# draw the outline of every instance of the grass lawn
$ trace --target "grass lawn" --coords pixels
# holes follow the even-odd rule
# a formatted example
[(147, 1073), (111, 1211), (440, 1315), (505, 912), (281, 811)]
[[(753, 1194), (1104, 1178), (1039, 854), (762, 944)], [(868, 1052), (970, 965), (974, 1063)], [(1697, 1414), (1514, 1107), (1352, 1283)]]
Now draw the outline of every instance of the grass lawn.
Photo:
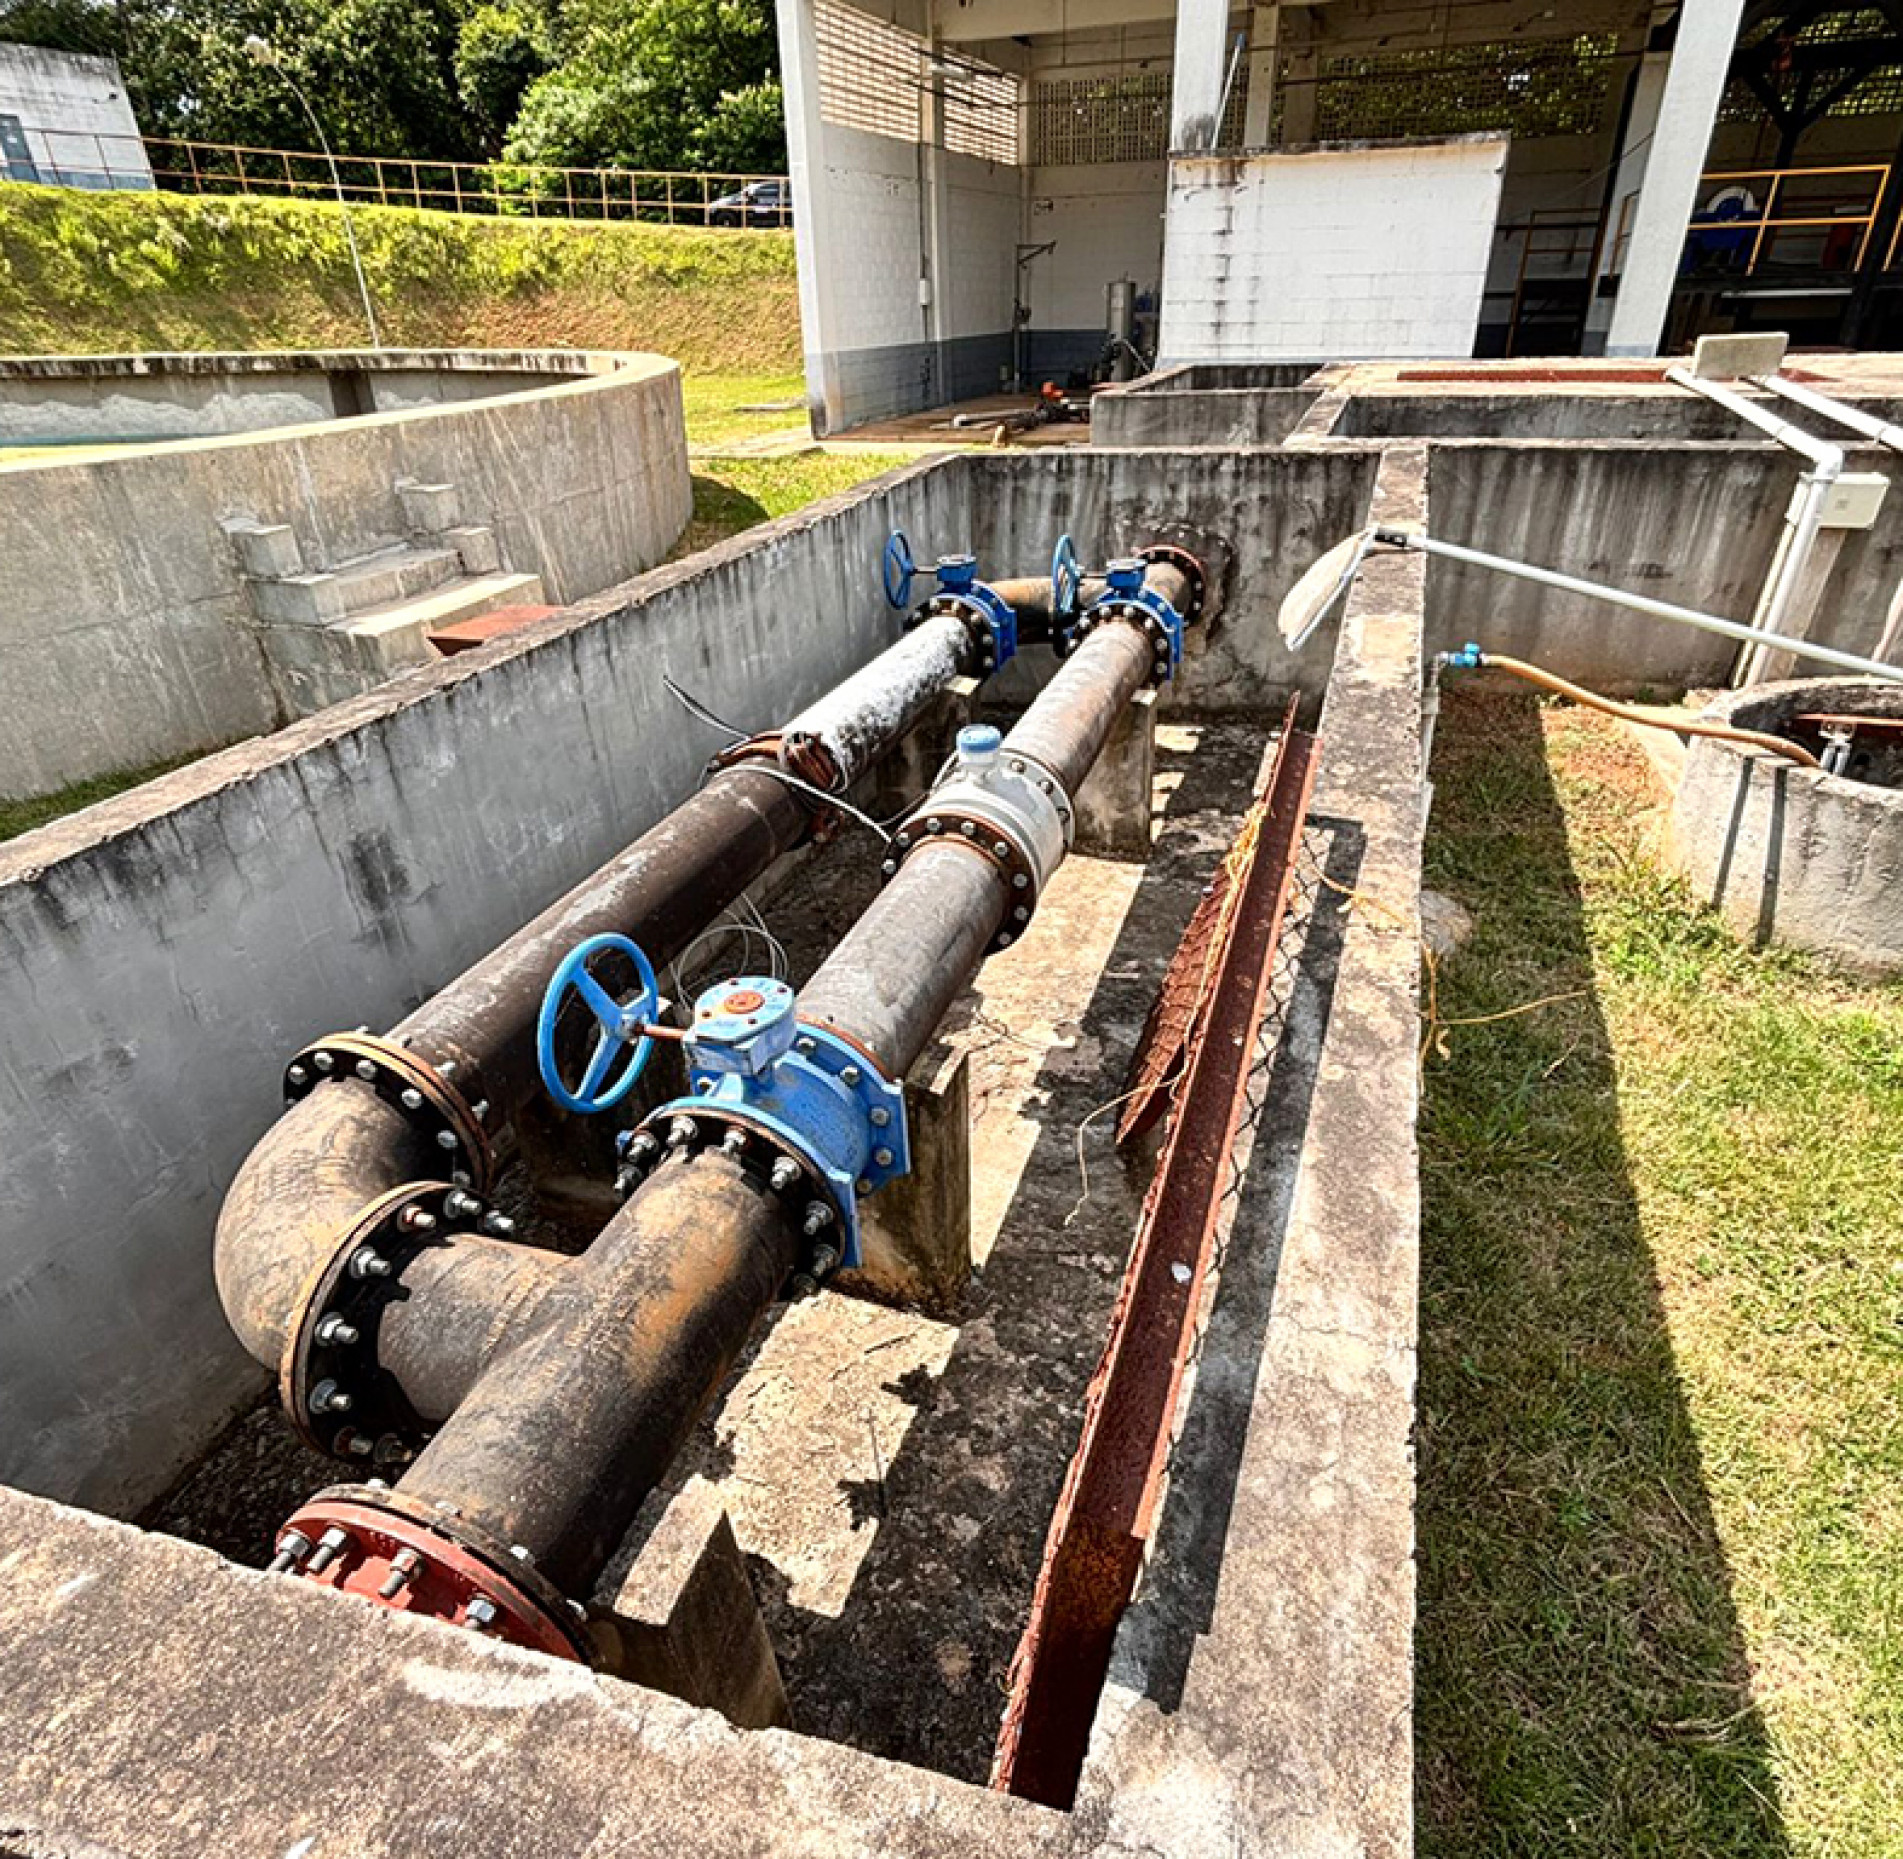
[(0, 841), (11, 839), (77, 810), (105, 800), (200, 758), (192, 753), (144, 767), (101, 776), (69, 786), (51, 794), (24, 799), (0, 798)]
[(684, 376), (683, 391), (690, 448), (706, 451), (739, 440), (777, 434), (805, 434), (809, 429), (803, 374), (795, 371), (778, 373), (693, 372)]
[(1903, 986), (1858, 984), (1789, 953), (1747, 951), (1653, 861), (1657, 798), (1631, 739), (1596, 715), (1471, 686), (1450, 692), (1437, 744), (1427, 879), (1476, 913), (1474, 940), (1439, 969), (1439, 1015), (1470, 1022), (1558, 995), (1548, 1007), (1447, 1029), (1448, 1057), (1429, 1060), (1424, 1115), (1420, 1450), (1419, 1849), (1423, 1855), (1799, 1855), (1848, 1859), (1903, 1854), (1903, 1008)]

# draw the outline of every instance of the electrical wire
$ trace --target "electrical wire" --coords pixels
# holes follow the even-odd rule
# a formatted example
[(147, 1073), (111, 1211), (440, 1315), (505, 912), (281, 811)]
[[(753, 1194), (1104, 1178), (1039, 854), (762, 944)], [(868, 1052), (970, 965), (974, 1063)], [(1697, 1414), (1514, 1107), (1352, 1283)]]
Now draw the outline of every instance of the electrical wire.
[(750, 741), (752, 732), (745, 731), (715, 713), (707, 706), (688, 692), (669, 675), (663, 673), (662, 682), (669, 693), (696, 718), (726, 733), (736, 742)]

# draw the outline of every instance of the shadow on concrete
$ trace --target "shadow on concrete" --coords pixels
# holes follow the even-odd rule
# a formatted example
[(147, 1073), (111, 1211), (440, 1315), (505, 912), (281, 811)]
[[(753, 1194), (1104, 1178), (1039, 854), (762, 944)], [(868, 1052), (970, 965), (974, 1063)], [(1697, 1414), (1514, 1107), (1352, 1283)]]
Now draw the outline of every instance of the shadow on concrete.
[(1278, 946), (1218, 1235), (1215, 1288), (1195, 1348), (1168, 1470), (1168, 1486), (1140, 1597), (1128, 1615), (1111, 1664), (1112, 1681), (1172, 1712), (1180, 1705), (1198, 1639), (1210, 1630), (1279, 1268), (1338, 976), (1341, 952), (1366, 844), (1359, 823), (1311, 815), (1303, 832), (1285, 929)]
[(1719, 1535), (1621, 1137), (1618, 1082), (1594, 978), (1585, 909), (1534, 701), (1474, 688), (1449, 694), (1438, 737), (1426, 879), (1476, 914), (1473, 941), (1440, 968), (1439, 1013), (1469, 1021), (1566, 995), (1539, 1011), (1450, 1028), (1449, 1056), (1429, 1063), (1424, 1100), (1416, 1708), (1418, 1850), (1422, 1855), (1783, 1854), (1789, 1850)]
[[(1181, 776), (1167, 803), (1165, 827), (1080, 1021), (1076, 1043), (1097, 1042), (1088, 1064), (1070, 1047), (1041, 1056), (1023, 1111), (1040, 1129), (942, 1375), (912, 1374), (890, 1385), (915, 1415), (877, 1487), (841, 1482), (842, 1500), (880, 1529), (836, 1618), (791, 1607), (782, 1573), (760, 1557), (751, 1562), (799, 1730), (976, 1782), (986, 1779), (1006, 1698), (1007, 1673), (1028, 1613), (1050, 1517), (1079, 1433), (1084, 1387), (1096, 1366), (1148, 1175), (1149, 1157), (1123, 1164), (1111, 1156), (1103, 1117), (1090, 1153), (1092, 1195), (1078, 1216), (1077, 1126), (1117, 1092), (1160, 976), (1249, 796), (1262, 744), (1250, 731), (1206, 729), (1193, 753), (1158, 744), (1158, 773)], [(980, 989), (983, 1029), (1003, 1010)]]

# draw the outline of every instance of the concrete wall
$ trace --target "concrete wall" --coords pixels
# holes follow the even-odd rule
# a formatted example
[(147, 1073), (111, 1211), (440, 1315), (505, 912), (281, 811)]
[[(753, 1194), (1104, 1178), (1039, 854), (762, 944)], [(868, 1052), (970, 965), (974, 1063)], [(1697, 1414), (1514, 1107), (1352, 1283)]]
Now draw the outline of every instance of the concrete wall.
[(1073, 369), (1087, 369), (1099, 359), (1105, 343), (1107, 285), (1125, 277), (1153, 301), (1161, 288), (1166, 164), (1159, 162), (1033, 167), (1027, 178), (1026, 239), (1032, 242), (1056, 241), (1055, 250), (1033, 262), (1028, 271), (1031, 363), (1038, 374), (1061, 376)]
[[(1654, 446), (1641, 443), (1541, 444), (1528, 442), (1448, 441), (1429, 448), (1435, 535), (1540, 566), (1551, 567), (1740, 621), (1749, 619), (1766, 574), (1800, 464), (1775, 448), (1733, 444)], [(1471, 640), (1604, 689), (1722, 684), (1737, 650), (1724, 638), (1442, 559), (1429, 567), (1429, 646), (1447, 650)], [(1870, 654), (1881, 636), (1887, 604), (1903, 570), (1903, 500), (1891, 494), (1872, 529), (1847, 536), (1819, 606), (1812, 637), (1850, 651)], [(1884, 469), (1885, 454), (1852, 453), (1853, 469)]]
[(1473, 137), (1433, 143), (1351, 146), (1287, 153), (1171, 157), (1161, 349), (1168, 360), (1470, 355), (1488, 266), (1507, 144), (1502, 137)]
[[(1298, 386), (1200, 387), (1194, 379), (1207, 371), (1192, 366), (1167, 370), (1126, 387), (1101, 390), (1091, 398), (1091, 443), (1110, 446), (1153, 445), (1188, 446), (1278, 446), (1304, 417), (1317, 398), (1317, 390)], [(1265, 373), (1269, 370), (1236, 369), (1236, 374)]]
[(457, 485), (466, 521), (495, 529), (507, 567), (539, 574), (551, 600), (569, 601), (609, 585), (666, 554), (692, 508), (677, 367), (656, 357), (622, 357), (607, 371), (482, 401), (64, 460), (55, 456), (0, 468), (0, 678), (9, 693), (9, 728), (0, 740), (0, 794), (36, 794), (94, 775), (192, 752), (272, 728), (283, 719), (223, 520), (244, 517), (292, 527), (309, 570), (403, 541), (407, 524), (394, 487), (400, 478)]
[(488, 398), (617, 371), (615, 358), (587, 352), (385, 351), (51, 357), (0, 357), (0, 447), (222, 435)]
[(957, 465), (917, 468), (587, 602), (578, 610), (439, 665), (0, 847), (0, 1297), (0, 1481), (126, 1513), (155, 1496), (262, 1383), (229, 1334), (212, 1290), (209, 1240), (225, 1184), (277, 1108), (281, 1065), (302, 1043), (341, 1026), (387, 1026), (628, 842), (694, 786), (715, 740), (665, 693), (664, 672), (744, 726), (773, 724), (856, 668), (894, 633), (877, 577), (878, 552), (892, 526), (944, 539), (967, 532), (967, 476)]
[[(1462, 393), (1445, 391), (1404, 394), (1354, 394), (1332, 429), (1338, 436), (1357, 438), (1484, 436), (1505, 439), (1610, 439), (1694, 441), (1733, 441), (1748, 430), (1735, 416), (1715, 404), (1678, 390), (1627, 395), (1541, 392)], [(1879, 418), (1894, 419), (1903, 402), (1877, 397), (1843, 397)]]
[(0, 155), (0, 177), (93, 189), (118, 188), (150, 189), (154, 182), (117, 60), (16, 44), (0, 44), (0, 115), (19, 118), (34, 173), (19, 173)]

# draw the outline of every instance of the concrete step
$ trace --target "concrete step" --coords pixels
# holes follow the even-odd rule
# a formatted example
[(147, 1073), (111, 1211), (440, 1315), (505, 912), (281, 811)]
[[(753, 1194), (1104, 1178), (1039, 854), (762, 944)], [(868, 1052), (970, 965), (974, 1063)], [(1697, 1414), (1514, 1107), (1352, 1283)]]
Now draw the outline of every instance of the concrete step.
[(342, 564), (331, 575), (341, 598), (341, 613), (356, 615), (416, 597), (452, 581), (466, 573), (460, 555), (454, 546), (409, 546), (389, 549)]
[(438, 656), (426, 637), (431, 631), (475, 618), (501, 606), (542, 603), (544, 591), (537, 574), (500, 572), (459, 579), (415, 596), (351, 614), (329, 629), (360, 641), (380, 659), (388, 660), (391, 671)]
[(324, 624), (266, 624), (261, 630), (279, 691), (294, 714), (308, 715), (373, 688), (405, 670), (440, 657), (426, 637), (434, 629), (466, 621), (500, 607), (543, 601), (542, 584), (535, 574), (499, 573), (466, 577)]

